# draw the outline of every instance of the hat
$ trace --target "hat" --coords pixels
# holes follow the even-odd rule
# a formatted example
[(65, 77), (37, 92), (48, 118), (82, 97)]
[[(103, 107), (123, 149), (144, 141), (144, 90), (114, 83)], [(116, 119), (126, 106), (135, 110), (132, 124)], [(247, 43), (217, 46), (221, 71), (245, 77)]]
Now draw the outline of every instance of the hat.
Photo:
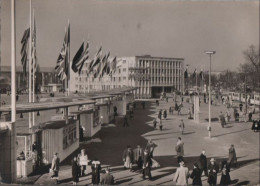
[(56, 155), (58, 155), (57, 151), (55, 154)]
[(178, 163), (183, 166), (184, 164), (184, 162), (182, 161)]
[(215, 162), (215, 160), (216, 159), (212, 158), (211, 157), (210, 162)]

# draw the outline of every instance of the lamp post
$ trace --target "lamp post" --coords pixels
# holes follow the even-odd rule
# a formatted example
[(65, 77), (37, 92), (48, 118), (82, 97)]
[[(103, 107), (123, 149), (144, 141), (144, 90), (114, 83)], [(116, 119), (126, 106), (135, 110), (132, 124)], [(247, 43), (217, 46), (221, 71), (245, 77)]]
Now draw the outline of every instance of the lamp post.
[(208, 129), (209, 133), (209, 137), (211, 137), (211, 55), (216, 53), (216, 51), (205, 51), (205, 53), (209, 55), (210, 59), (210, 63), (209, 74), (209, 124)]

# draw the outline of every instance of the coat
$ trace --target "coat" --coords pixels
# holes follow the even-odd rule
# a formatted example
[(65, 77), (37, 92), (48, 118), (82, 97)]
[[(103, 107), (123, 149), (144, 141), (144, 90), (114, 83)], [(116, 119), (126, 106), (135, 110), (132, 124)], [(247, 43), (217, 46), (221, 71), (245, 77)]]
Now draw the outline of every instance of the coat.
[(230, 168), (229, 164), (225, 162), (226, 163), (222, 162), (221, 169), (222, 172), (221, 175), (220, 185), (229, 185), (231, 181), (229, 171), (230, 173)]
[(200, 161), (201, 169), (203, 169), (207, 168), (207, 159), (205, 155), (203, 154), (201, 154), (200, 157)]
[(195, 170), (194, 168), (190, 176), (190, 178), (194, 179), (193, 180), (192, 185), (196, 185), (194, 186), (198, 185), (202, 185), (201, 177), (202, 173), (202, 172), (199, 168), (195, 168)]
[(184, 144), (181, 140), (179, 143), (178, 142), (175, 148), (176, 152), (177, 152), (177, 156), (184, 156)]
[(110, 173), (106, 173), (102, 175), (101, 178), (101, 182), (100, 180), (101, 185), (113, 185), (114, 183), (114, 179), (113, 175), (110, 174)]
[[(134, 154), (134, 161), (136, 161), (137, 162), (139, 160), (139, 155), (141, 156), (141, 159), (143, 159), (144, 153), (143, 149), (141, 148), (140, 149), (137, 148), (136, 149), (135, 148), (133, 153)], [(141, 153), (139, 154), (139, 153)], [(140, 152), (139, 152), (140, 151)]]
[(123, 156), (123, 160), (125, 161), (127, 156), (129, 156), (130, 160), (130, 163), (132, 163), (134, 159), (133, 151), (131, 150), (127, 151), (129, 150), (127, 148), (125, 151), (124, 149)]
[(101, 166), (100, 161), (93, 161), (91, 166), (92, 172), (92, 184), (97, 185), (95, 184), (99, 184), (100, 180), (100, 176)]
[(79, 166), (77, 162), (78, 161), (74, 161), (73, 159), (72, 164), (72, 178), (73, 182), (78, 182), (79, 180), (79, 175), (78, 177), (79, 173)]
[(177, 168), (173, 181), (176, 182), (177, 185), (188, 185), (189, 172), (187, 167), (181, 167)]
[[(208, 183), (213, 184), (215, 184), (217, 179), (217, 174), (219, 170), (219, 168), (217, 164), (215, 162), (213, 166), (211, 163), (208, 165), (209, 174), (208, 179)], [(213, 172), (214, 171), (216, 172)]]
[(51, 169), (55, 171), (59, 171), (60, 158), (58, 157), (54, 157), (52, 160), (52, 164)]
[(235, 149), (234, 147), (230, 147), (229, 150), (229, 157), (228, 161), (231, 163), (236, 163), (237, 159)]

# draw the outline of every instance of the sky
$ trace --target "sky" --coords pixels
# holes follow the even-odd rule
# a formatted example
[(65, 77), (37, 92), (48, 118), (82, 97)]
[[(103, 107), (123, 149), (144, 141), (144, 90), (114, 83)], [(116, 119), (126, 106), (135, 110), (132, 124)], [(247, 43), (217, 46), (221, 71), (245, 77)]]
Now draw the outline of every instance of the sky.
[[(66, 27), (69, 19), (71, 30), (71, 60), (83, 41), (90, 41), (90, 59), (94, 57), (94, 53), (101, 44), (103, 48), (103, 54), (110, 51), (112, 56), (122, 57), (140, 55), (148, 55), (159, 57), (185, 58), (185, 65), (189, 63), (189, 69), (201, 69), (205, 70), (209, 68), (209, 57), (203, 52), (207, 50), (215, 50), (216, 54), (212, 58), (212, 71), (220, 71), (228, 69), (236, 71), (240, 64), (245, 62), (242, 52), (247, 49), (250, 45), (259, 45), (259, 1), (187, 1), (159, 0), (32, 0), (32, 6), (35, 12), (37, 35), (37, 52), (38, 62), (41, 67), (55, 67), (58, 56), (62, 46)], [(10, 0), (1, 0), (2, 7), (1, 18), (1, 55), (1, 65), (6, 65), (10, 64)], [(29, 0), (16, 0), (16, 64), (21, 66), (20, 43), (24, 30), (29, 27)]]

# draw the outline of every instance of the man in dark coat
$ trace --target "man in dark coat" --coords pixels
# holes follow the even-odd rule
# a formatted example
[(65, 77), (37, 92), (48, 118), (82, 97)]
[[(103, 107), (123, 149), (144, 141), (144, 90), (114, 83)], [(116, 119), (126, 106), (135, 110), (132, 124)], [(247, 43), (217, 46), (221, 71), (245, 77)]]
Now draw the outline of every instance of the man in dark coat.
[(129, 125), (128, 126), (127, 114), (126, 116), (125, 114), (124, 119), (123, 127), (128, 127)]
[(178, 139), (177, 144), (175, 148), (177, 155), (177, 161), (179, 164), (182, 160), (183, 162), (184, 150), (184, 144), (181, 139), (181, 137), (178, 137)]
[(101, 182), (100, 180), (101, 185), (114, 185), (115, 184), (114, 177), (110, 172), (110, 170), (111, 169), (107, 168), (105, 170), (106, 173), (101, 176)]
[(221, 167), (221, 172), (222, 170), (221, 175), (220, 185), (229, 185), (231, 181), (229, 171), (230, 173), (230, 169), (229, 164), (225, 159), (223, 162), (222, 160)]
[(233, 143), (229, 149), (229, 157), (228, 161), (230, 168), (232, 164), (236, 167), (237, 160), (236, 153), (235, 149)]
[(214, 158), (211, 158), (210, 163), (208, 166), (209, 174), (208, 178), (208, 182), (210, 186), (215, 186), (217, 183), (217, 174), (219, 170), (219, 168), (217, 164), (216, 163)]
[(206, 153), (204, 149), (203, 148), (201, 155), (200, 154), (200, 159), (201, 171), (204, 172), (205, 176), (209, 177), (208, 176), (207, 161), (207, 158), (205, 154)]
[(96, 158), (92, 163), (91, 167), (92, 171), (92, 184), (94, 185), (98, 185), (100, 181), (100, 177), (101, 165), (100, 160), (99, 162)]
[(201, 176), (202, 172), (200, 168), (199, 168), (197, 163), (194, 163), (194, 168), (190, 176), (191, 179), (193, 179), (192, 185), (196, 186), (199, 185), (197, 186), (202, 186)]
[(136, 149), (134, 149), (134, 160), (137, 164), (139, 169), (142, 169), (143, 161), (143, 157), (144, 153), (142, 147), (141, 149), (140, 144), (139, 146), (138, 144)]

